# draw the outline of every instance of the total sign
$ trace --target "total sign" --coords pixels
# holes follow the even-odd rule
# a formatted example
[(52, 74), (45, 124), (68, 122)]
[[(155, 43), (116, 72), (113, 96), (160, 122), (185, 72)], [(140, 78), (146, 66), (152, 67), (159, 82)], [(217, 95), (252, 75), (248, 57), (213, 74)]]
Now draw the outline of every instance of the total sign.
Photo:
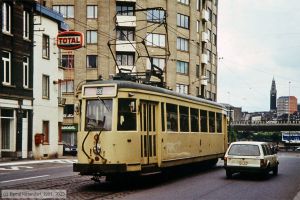
[(62, 32), (57, 35), (57, 47), (61, 49), (69, 50), (73, 50), (81, 48), (83, 45), (83, 35), (81, 32), (73, 31), (64, 31), (66, 32)]

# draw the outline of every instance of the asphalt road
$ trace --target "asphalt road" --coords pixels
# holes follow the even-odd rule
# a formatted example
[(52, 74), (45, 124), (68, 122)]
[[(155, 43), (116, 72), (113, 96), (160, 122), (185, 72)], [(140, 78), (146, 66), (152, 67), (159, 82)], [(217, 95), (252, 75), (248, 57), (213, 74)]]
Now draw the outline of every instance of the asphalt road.
[[(0, 165), (0, 189), (24, 189), (33, 190), (54, 189), (66, 190), (68, 199), (128, 199), (132, 200), (139, 199), (153, 199), (157, 200), (166, 199), (179, 200), (183, 199), (228, 200), (266, 199), (279, 200), (296, 200), (300, 199), (300, 170), (300, 154), (292, 153), (279, 153), (279, 159), (280, 163), (278, 176), (274, 176), (270, 173), (269, 177), (265, 177), (254, 175), (242, 175), (238, 174), (234, 175), (232, 179), (226, 179), (225, 171), (222, 167), (222, 160), (218, 163), (217, 167), (208, 169), (206, 168), (184, 168), (159, 175), (123, 180), (116, 182), (107, 182), (103, 179), (100, 183), (95, 183), (88, 177), (83, 177), (72, 172), (72, 164), (59, 162), (3, 166)], [(13, 166), (19, 166), (19, 170), (3, 170), (3, 168), (13, 168)], [(32, 168), (20, 167), (21, 166), (33, 167)]]

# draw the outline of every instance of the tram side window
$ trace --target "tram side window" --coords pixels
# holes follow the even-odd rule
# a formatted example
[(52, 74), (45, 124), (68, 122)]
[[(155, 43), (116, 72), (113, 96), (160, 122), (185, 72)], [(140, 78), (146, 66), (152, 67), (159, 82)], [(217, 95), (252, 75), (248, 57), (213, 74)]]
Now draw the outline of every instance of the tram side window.
[(194, 132), (199, 132), (199, 110), (197, 109), (192, 108), (190, 109), (191, 121), (191, 131)]
[(177, 132), (178, 130), (178, 112), (177, 112), (178, 110), (177, 105), (172, 104), (168, 104), (167, 102), (166, 106), (167, 116), (167, 129), (168, 131), (172, 131)]
[(179, 107), (180, 115), (180, 131), (183, 132), (189, 132), (189, 111), (188, 107), (181, 106)]
[(214, 133), (215, 131), (215, 112), (209, 112), (209, 132)]
[(161, 103), (161, 119), (162, 123), (161, 121), (162, 127), (162, 131), (165, 131), (165, 114), (164, 103)]
[(201, 132), (207, 132), (207, 111), (203, 110), (201, 110), (200, 113), (201, 127)]
[(222, 133), (222, 114), (220, 113), (216, 113), (217, 128), (217, 133)]
[(123, 130), (127, 131), (132, 130), (136, 130), (136, 100), (134, 99), (119, 99), (118, 102), (118, 124), (117, 129), (119, 130)]

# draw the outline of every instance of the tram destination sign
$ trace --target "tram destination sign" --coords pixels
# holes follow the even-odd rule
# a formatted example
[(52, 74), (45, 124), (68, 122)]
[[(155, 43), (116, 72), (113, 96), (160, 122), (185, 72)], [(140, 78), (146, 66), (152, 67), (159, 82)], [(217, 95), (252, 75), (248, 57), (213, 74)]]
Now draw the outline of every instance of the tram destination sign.
[(57, 47), (61, 49), (68, 50), (73, 50), (81, 48), (83, 45), (83, 35), (81, 32), (73, 31), (64, 31), (66, 32), (62, 32), (57, 35)]
[(100, 85), (98, 86), (83, 86), (83, 96), (86, 97), (95, 97), (99, 96), (104, 97), (112, 97), (116, 96), (116, 86), (114, 85)]

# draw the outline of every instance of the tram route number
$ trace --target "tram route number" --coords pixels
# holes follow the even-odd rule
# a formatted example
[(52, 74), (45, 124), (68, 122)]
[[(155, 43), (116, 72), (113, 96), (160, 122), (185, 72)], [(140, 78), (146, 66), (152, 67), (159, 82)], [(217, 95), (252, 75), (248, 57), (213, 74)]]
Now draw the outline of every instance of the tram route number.
[(96, 93), (96, 95), (102, 95), (103, 93), (103, 89), (104, 88), (101, 87), (97, 88)]

